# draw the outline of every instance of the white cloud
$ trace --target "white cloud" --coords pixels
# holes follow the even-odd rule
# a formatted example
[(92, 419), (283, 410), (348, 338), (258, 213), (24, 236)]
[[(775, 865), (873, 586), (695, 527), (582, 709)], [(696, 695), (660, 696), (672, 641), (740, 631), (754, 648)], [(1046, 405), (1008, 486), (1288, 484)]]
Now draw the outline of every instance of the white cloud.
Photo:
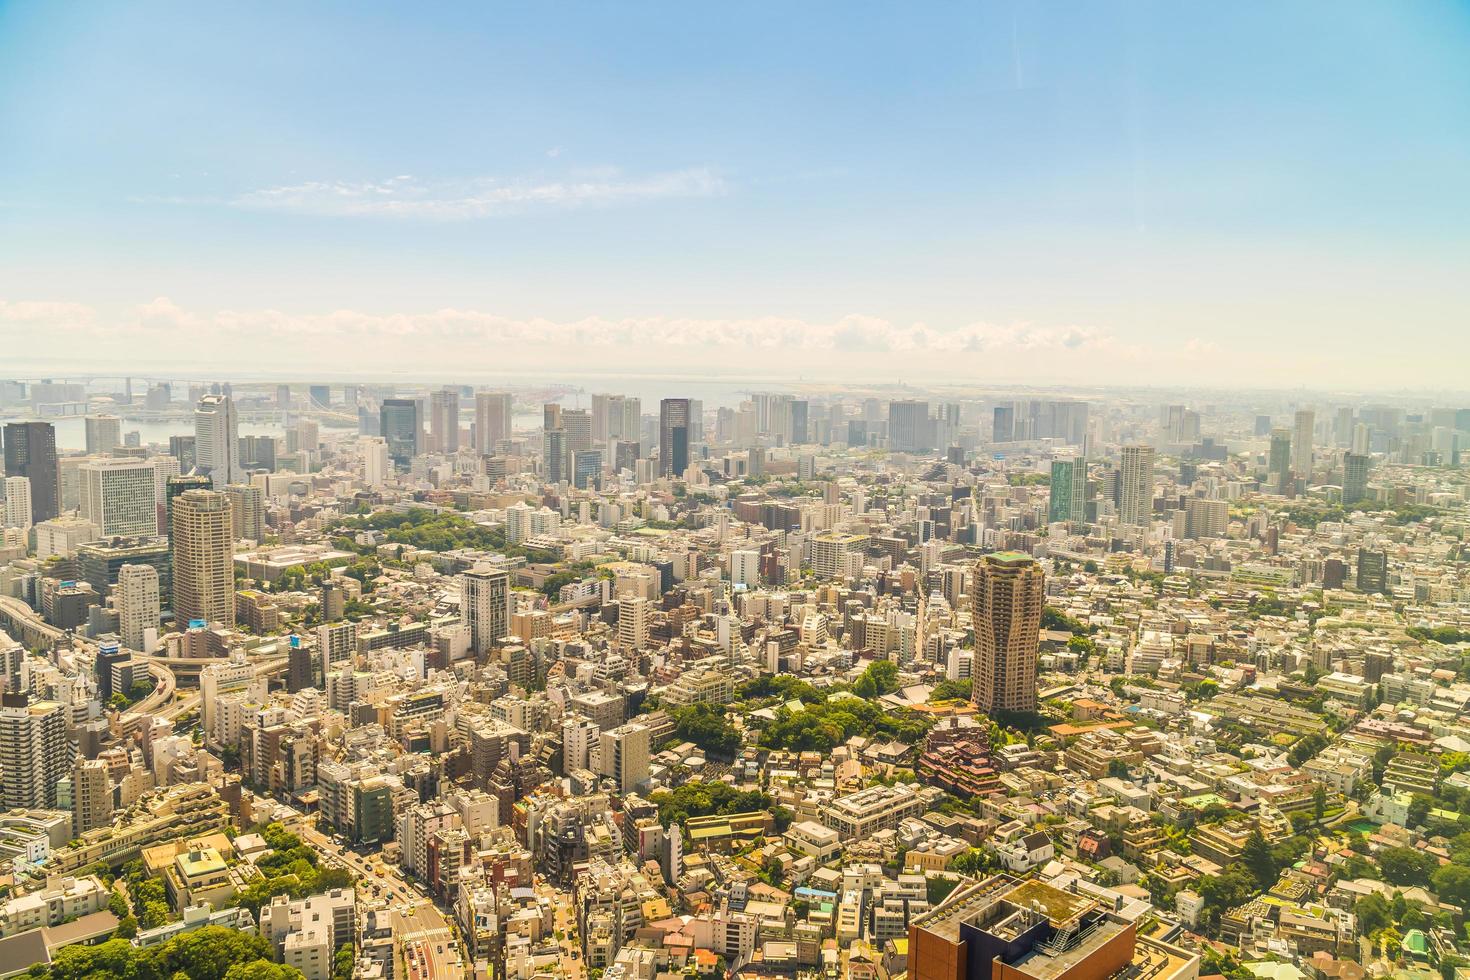
[(31, 301), (9, 302), (0, 299), (0, 323), (40, 326), (53, 326), (71, 323), (90, 323), (95, 316), (95, 311), (85, 304), (53, 301)]
[(429, 181), (406, 175), (370, 182), (310, 181), (248, 191), (229, 202), (239, 208), (339, 217), (376, 216), (440, 220), (471, 220), (519, 212), (535, 208), (569, 208), (623, 204), (666, 199), (708, 197), (724, 194), (729, 188), (723, 177), (706, 168), (694, 168), (634, 177), (609, 172), (577, 178), (509, 180), (484, 176), (460, 181)]

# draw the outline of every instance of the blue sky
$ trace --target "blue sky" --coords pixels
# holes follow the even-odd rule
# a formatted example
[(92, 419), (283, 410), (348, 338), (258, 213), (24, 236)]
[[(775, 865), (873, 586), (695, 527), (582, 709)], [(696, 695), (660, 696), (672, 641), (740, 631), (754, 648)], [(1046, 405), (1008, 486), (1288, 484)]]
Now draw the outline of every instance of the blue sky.
[(303, 361), (359, 371), (652, 370), (1022, 381), (1303, 384), (1338, 388), (1463, 384), (1470, 332), (1470, 4), (1426, 3), (523, 4), (116, 4), (0, 3), (0, 335), (25, 372), (165, 368), (265, 372)]

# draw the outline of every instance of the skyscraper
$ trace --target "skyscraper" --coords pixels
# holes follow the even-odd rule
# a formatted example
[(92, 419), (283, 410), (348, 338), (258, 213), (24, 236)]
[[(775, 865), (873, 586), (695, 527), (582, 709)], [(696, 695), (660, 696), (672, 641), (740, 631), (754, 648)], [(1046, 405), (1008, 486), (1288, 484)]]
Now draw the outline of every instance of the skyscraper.
[(1347, 504), (1354, 504), (1364, 499), (1367, 495), (1367, 483), (1370, 470), (1371, 458), (1366, 454), (1348, 453), (1344, 455), (1344, 479), (1342, 491), (1342, 503)]
[(448, 454), (457, 453), (459, 448), (459, 419), (460, 411), (458, 390), (445, 389), (431, 393), (430, 404), (430, 451)]
[(152, 461), (127, 458), (114, 458), (85, 463), (78, 468), (81, 516), (96, 525), (103, 536), (150, 536), (157, 533), (158, 517), (157, 471)]
[(265, 520), (264, 493), (261, 487), (250, 484), (234, 484), (224, 488), (224, 492), (228, 495), (231, 504), (233, 532), (236, 538), (249, 540), (258, 544), (265, 536)]
[(1297, 476), (1309, 482), (1313, 473), (1313, 454), (1315, 430), (1315, 416), (1313, 410), (1305, 409), (1296, 412), (1292, 464), (1292, 468)]
[(1044, 573), (1030, 556), (1017, 552), (1002, 552), (987, 556), (975, 565), (972, 602), (975, 643), (972, 697), (980, 711), (1034, 711), (1037, 705), (1037, 659), (1041, 614), (1044, 598)]
[(1085, 458), (1071, 457), (1054, 460), (1051, 465), (1049, 507), (1048, 517), (1051, 522), (1080, 522), (1086, 520), (1085, 501), (1087, 471)]
[(173, 612), (177, 623), (184, 625), (194, 621), (235, 623), (235, 596), (233, 572), (233, 546), (232, 509), (227, 495), (217, 491), (190, 489), (173, 499), (170, 535), (173, 550)]
[(476, 451), (484, 455), (494, 454), (497, 443), (511, 437), (513, 412), (512, 395), (502, 392), (481, 392), (476, 394), (476, 414), (475, 423)]
[(805, 400), (792, 400), (790, 407), (791, 431), (791, 443), (795, 445), (805, 444), (811, 442), (810, 423), (810, 409), (809, 402)]
[(659, 475), (664, 476), (682, 477), (689, 465), (690, 425), (690, 401), (686, 398), (667, 398), (660, 401), (659, 454)]
[(0, 698), (0, 804), (5, 810), (55, 808), (57, 801), (57, 784), (71, 768), (74, 752), (66, 734), (66, 708), (56, 701), (32, 700), (25, 693), (4, 693)]
[(384, 399), (380, 409), (381, 435), (387, 443), (389, 454), (395, 465), (406, 468), (414, 456), (419, 455), (423, 450), (423, 442), (421, 412), (418, 402), (412, 399), (394, 399)]
[(1153, 484), (1154, 448), (1145, 444), (1122, 447), (1121, 462), (1119, 516), (1122, 523), (1146, 528), (1151, 523), (1153, 508)]
[(650, 765), (650, 730), (642, 724), (631, 722), (600, 733), (599, 759), (601, 766), (601, 774), (612, 778), (617, 784), (619, 793), (631, 793), (648, 780)]
[(1388, 592), (1388, 560), (1386, 551), (1381, 548), (1359, 547), (1357, 554), (1356, 571), (1356, 584), (1358, 591), (1384, 594)]
[(911, 400), (897, 400), (889, 403), (889, 445), (892, 450), (899, 452), (921, 451), (931, 449), (933, 428), (929, 418), (929, 407), (927, 401)]
[(86, 452), (90, 455), (103, 454), (121, 446), (122, 442), (120, 419), (113, 415), (87, 416), (84, 423)]
[(6, 476), (26, 477), (30, 482), (31, 510), (32, 525), (59, 516), (60, 510), (59, 476), (54, 427), (46, 422), (5, 423), (4, 430), (4, 459)]
[(1291, 478), (1292, 467), (1291, 434), (1290, 430), (1283, 428), (1276, 428), (1271, 431), (1270, 446), (1268, 456), (1268, 475), (1272, 487), (1279, 492), (1285, 492)]
[(1013, 405), (999, 405), (993, 409), (993, 434), (992, 441), (999, 443), (1015, 441), (1015, 410)]
[(461, 574), (461, 607), (464, 621), (470, 628), (472, 650), (479, 655), (490, 650), (510, 632), (510, 592), (509, 577), (507, 571), (478, 566)]
[(150, 565), (138, 564), (125, 564), (120, 568), (113, 598), (119, 621), (119, 631), (123, 646), (132, 651), (145, 652), (148, 629), (158, 630), (161, 613), (160, 581), (157, 569)]
[(238, 426), (235, 406), (230, 395), (206, 395), (200, 398), (195, 411), (195, 436), (194, 455), (196, 468), (209, 475), (216, 487), (239, 481), (243, 476), (239, 459)]

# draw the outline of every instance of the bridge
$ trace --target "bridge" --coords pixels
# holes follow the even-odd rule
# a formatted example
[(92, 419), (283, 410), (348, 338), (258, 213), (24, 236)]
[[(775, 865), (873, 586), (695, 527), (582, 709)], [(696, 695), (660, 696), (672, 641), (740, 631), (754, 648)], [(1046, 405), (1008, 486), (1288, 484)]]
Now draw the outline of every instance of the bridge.
[(66, 632), (46, 622), (41, 615), (20, 599), (8, 596), (0, 596), (0, 627), (2, 627), (29, 649), (51, 649), (64, 645), (67, 638)]

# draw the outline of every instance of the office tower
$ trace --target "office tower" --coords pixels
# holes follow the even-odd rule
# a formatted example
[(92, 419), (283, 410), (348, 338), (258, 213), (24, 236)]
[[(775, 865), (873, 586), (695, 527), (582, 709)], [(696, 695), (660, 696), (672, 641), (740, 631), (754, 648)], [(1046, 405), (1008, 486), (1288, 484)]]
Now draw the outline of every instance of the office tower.
[(330, 393), (330, 385), (315, 384), (308, 387), (308, 394), (313, 406), (321, 408), (330, 408), (331, 404)]
[(512, 431), (513, 404), (511, 394), (502, 392), (481, 392), (476, 395), (476, 412), (475, 421), (476, 451), (483, 455), (494, 454), (498, 442), (510, 438)]
[(6, 693), (0, 696), (0, 809), (54, 809), (57, 804), (56, 786), (72, 767), (74, 751), (66, 735), (67, 708), (56, 701), (32, 700), (25, 694)]
[(1123, 446), (1119, 490), (1119, 518), (1123, 524), (1146, 527), (1151, 523), (1153, 509), (1153, 484), (1154, 448), (1146, 445)]
[(898, 400), (889, 402), (888, 427), (890, 448), (897, 452), (924, 451), (932, 448), (932, 425), (929, 418), (929, 407), (927, 401), (913, 400)]
[(54, 427), (46, 422), (5, 423), (4, 430), (4, 453), (5, 475), (24, 477), (30, 481), (31, 508), (31, 523), (35, 524), (57, 517), (60, 512), (59, 473)]
[(104, 760), (78, 758), (71, 771), (72, 813), (73, 818), (72, 831), (74, 837), (80, 837), (88, 831), (110, 825), (113, 811), (111, 783), (108, 765)]
[(275, 403), (277, 409), (284, 412), (289, 411), (292, 405), (292, 395), (290, 385), (281, 384), (276, 386)]
[(809, 402), (805, 400), (794, 400), (790, 403), (791, 443), (797, 445), (807, 444), (812, 441), (810, 429), (810, 413)]
[(568, 479), (567, 433), (564, 429), (556, 428), (543, 431), (543, 457), (545, 482), (556, 484)]
[(391, 472), (392, 463), (386, 441), (380, 437), (364, 436), (359, 439), (362, 455), (362, 480), (368, 487), (378, 487), (385, 483)]
[(599, 444), (606, 443), (611, 435), (611, 421), (610, 416), (613, 396), (608, 394), (594, 393), (591, 397), (591, 435), (593, 440)]
[(704, 414), (703, 403), (701, 399), (689, 399), (689, 442), (691, 446), (699, 445), (704, 442)]
[(1356, 583), (1358, 591), (1384, 594), (1388, 593), (1388, 561), (1386, 551), (1380, 548), (1359, 547), (1357, 554)]
[(1350, 406), (1342, 406), (1337, 411), (1333, 425), (1333, 436), (1335, 445), (1339, 448), (1349, 448), (1351, 444), (1352, 433), (1355, 422), (1354, 409)]
[(423, 450), (423, 439), (420, 405), (415, 399), (384, 399), (380, 409), (381, 435), (387, 443), (390, 458), (396, 466), (406, 468), (414, 456), (421, 454)]
[(572, 481), (574, 486), (580, 489), (601, 490), (603, 466), (603, 452), (598, 449), (585, 449), (572, 452)]
[(993, 409), (993, 434), (992, 441), (998, 443), (1015, 441), (1015, 410), (1013, 405), (999, 405)]
[(1368, 455), (1371, 447), (1372, 429), (1368, 424), (1359, 422), (1353, 428), (1351, 451), (1355, 454), (1362, 455)]
[(27, 529), (31, 527), (33, 509), (29, 479), (22, 476), (5, 477), (3, 482), (4, 498), (4, 508), (0, 515), (3, 519), (0, 523), (0, 527)]
[(507, 571), (478, 566), (462, 574), (460, 578), (461, 592), (461, 608), (463, 620), (470, 629), (472, 650), (479, 655), (489, 651), (510, 632), (510, 590), (509, 577)]
[(1292, 468), (1291, 435), (1290, 430), (1283, 428), (1272, 429), (1268, 460), (1268, 474), (1271, 485), (1279, 492), (1284, 492), (1291, 479)]
[(460, 413), (459, 396), (457, 390), (445, 389), (431, 393), (430, 404), (430, 451), (447, 454), (457, 453), (459, 448), (459, 417)]
[(626, 651), (639, 652), (647, 648), (650, 638), (651, 603), (645, 597), (623, 597), (618, 602), (618, 612), (617, 633), (619, 646)]
[(1370, 456), (1347, 452), (1344, 457), (1344, 478), (1342, 492), (1342, 503), (1349, 505), (1359, 502), (1367, 496), (1367, 486), (1371, 461)]
[[(320, 448), (320, 431), (317, 422), (311, 419), (303, 418), (298, 420), (297, 425), (287, 432), (287, 450), (293, 452), (317, 452)], [(295, 445), (290, 445), (294, 436)], [(241, 440), (242, 446), (245, 440)]]
[(1086, 520), (1085, 507), (1087, 468), (1085, 459), (1074, 457), (1054, 460), (1051, 465), (1050, 488), (1048, 517), (1051, 522), (1081, 522)]
[(659, 476), (682, 477), (689, 465), (690, 427), (690, 400), (686, 398), (664, 398), (660, 403), (659, 436)]
[(230, 395), (212, 395), (201, 396), (195, 411), (195, 441), (194, 452), (196, 469), (208, 474), (217, 486), (235, 482), (244, 477), (239, 461), (238, 425), (235, 406)]
[(168, 454), (178, 460), (182, 473), (190, 473), (196, 469), (196, 441), (194, 435), (171, 435), (168, 439)]
[(1030, 556), (1016, 552), (1003, 552), (985, 556), (975, 567), (972, 602), (975, 643), (973, 674), (973, 699), (980, 711), (1035, 711), (1037, 704), (1037, 659), (1041, 614), (1044, 598), (1044, 573)]
[(620, 793), (631, 793), (648, 781), (650, 760), (650, 729), (634, 721), (599, 734), (599, 758), (601, 765), (601, 774), (610, 777), (617, 783)]
[(245, 539), (257, 544), (264, 539), (266, 529), (264, 492), (261, 487), (250, 484), (234, 484), (223, 488), (231, 503), (233, 533), (237, 539)]
[(1295, 426), (1292, 465), (1295, 474), (1310, 483), (1313, 472), (1313, 459), (1315, 416), (1313, 410), (1298, 410), (1295, 415)]
[(1266, 415), (1258, 415), (1255, 417), (1254, 430), (1254, 435), (1258, 438), (1263, 438), (1269, 435), (1272, 429), (1272, 420), (1270, 416)]
[(1185, 537), (1192, 539), (1224, 537), (1228, 526), (1228, 505), (1226, 501), (1190, 497), (1184, 500), (1185, 528)]
[[(621, 401), (621, 421), (615, 434), (626, 441), (642, 443), (642, 429), (641, 399), (629, 396), (619, 396)], [(610, 426), (614, 423), (610, 417)]]
[(593, 445), (592, 420), (590, 413), (584, 410), (567, 410), (562, 413), (562, 428), (566, 434), (566, 447), (569, 454), (591, 449)]
[(155, 640), (161, 614), (161, 599), (160, 578), (156, 567), (144, 564), (125, 564), (119, 570), (113, 597), (119, 620), (119, 631), (123, 646), (132, 651), (148, 652), (149, 641), (148, 630), (155, 630)]
[(173, 499), (170, 534), (173, 551), (173, 611), (176, 622), (182, 626), (195, 622), (233, 624), (235, 620), (235, 593), (233, 573), (233, 546), (232, 509), (226, 493), (191, 488)]
[(86, 463), (79, 467), (81, 516), (96, 525), (104, 537), (121, 536), (149, 536), (157, 533), (158, 519), (157, 471), (152, 461), (126, 458), (112, 458)]
[(88, 455), (105, 454), (123, 445), (119, 417), (112, 415), (98, 415), (85, 417), (85, 446)]
[(637, 461), (642, 458), (641, 443), (637, 441), (619, 440), (616, 444), (614, 454), (614, 469), (620, 472), (626, 470), (632, 472), (636, 467)]
[(186, 491), (196, 489), (210, 490), (214, 488), (212, 480), (206, 474), (194, 474), (190, 475), (173, 475), (166, 478), (164, 495), (165, 516), (165, 532), (171, 534), (172, 524), (172, 510), (174, 500)]
[[(268, 470), (275, 473), (275, 435), (242, 435), (240, 439), (240, 468), (246, 470)], [(304, 418), (297, 430), (297, 441), (306, 444), (303, 448), (315, 448), (319, 443), (315, 422), (306, 422)]]

